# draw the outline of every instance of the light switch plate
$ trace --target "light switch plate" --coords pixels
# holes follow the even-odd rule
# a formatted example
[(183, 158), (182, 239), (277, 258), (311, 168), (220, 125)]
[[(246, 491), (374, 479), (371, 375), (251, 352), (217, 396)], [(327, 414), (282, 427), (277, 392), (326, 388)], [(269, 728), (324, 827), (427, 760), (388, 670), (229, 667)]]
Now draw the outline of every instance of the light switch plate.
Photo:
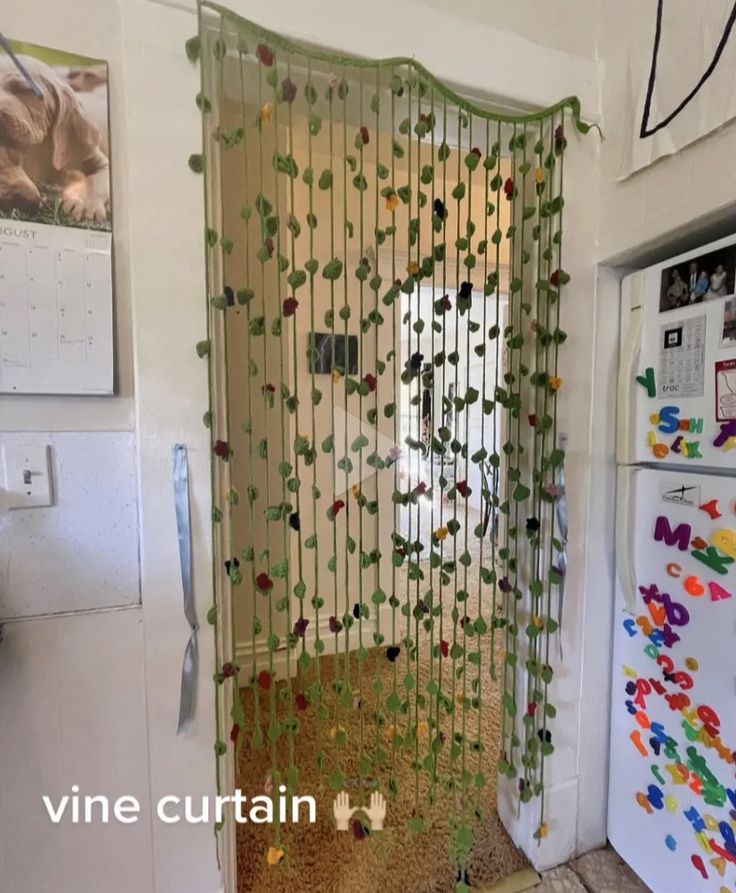
[(50, 463), (50, 450), (48, 445), (5, 445), (3, 449), (5, 480), (5, 488), (4, 501), (7, 508), (16, 509), (45, 507), (53, 505)]

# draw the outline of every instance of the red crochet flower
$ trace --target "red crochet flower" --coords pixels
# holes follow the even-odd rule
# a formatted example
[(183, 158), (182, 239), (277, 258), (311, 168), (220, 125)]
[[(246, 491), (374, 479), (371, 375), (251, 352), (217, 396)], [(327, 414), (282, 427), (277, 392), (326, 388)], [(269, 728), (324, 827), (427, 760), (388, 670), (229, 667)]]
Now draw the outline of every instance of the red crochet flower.
[(537, 708), (537, 704), (534, 702), (530, 702), (528, 705), (528, 715), (533, 717), (535, 715)]
[(300, 693), (295, 696), (295, 705), (297, 710), (301, 711), (305, 711), (308, 707), (308, 701), (305, 695)]
[(472, 154), (476, 155), (479, 159), (481, 156), (481, 150), (477, 147), (473, 147), (471, 150), (471, 154)]
[(234, 724), (231, 730), (230, 739), (233, 744), (236, 744), (240, 733), (240, 729), (238, 725)]
[(345, 502), (341, 499), (337, 499), (331, 507), (331, 513), (333, 517), (336, 517), (340, 510), (345, 507)]
[(369, 142), (369, 132), (367, 126), (361, 126), (360, 133), (361, 139), (364, 145), (367, 145)]
[(223, 664), (221, 672), (224, 678), (230, 678), (236, 675), (236, 670), (234, 666), (231, 662), (227, 662)]
[(414, 489), (414, 493), (417, 495), (425, 495), (427, 488), (426, 482), (419, 482)]
[(272, 684), (272, 678), (271, 673), (267, 670), (262, 670), (259, 674), (258, 679), (259, 687), (263, 690), (269, 690)]
[(231, 449), (227, 441), (217, 440), (213, 446), (213, 451), (215, 455), (225, 460), (229, 459), (231, 453)]
[(256, 55), (259, 61), (266, 67), (272, 67), (274, 60), (274, 52), (265, 44), (259, 44), (256, 51)]
[(504, 192), (507, 199), (512, 200), (514, 193), (514, 180), (510, 177), (504, 182)]
[(440, 649), (443, 657), (447, 658), (449, 655), (449, 644), (446, 640), (441, 640), (440, 645)]
[(456, 489), (460, 494), (463, 498), (467, 498), (470, 492), (467, 482), (467, 480), (463, 480), (456, 483)]
[(299, 304), (298, 300), (294, 297), (289, 297), (283, 301), (283, 316), (288, 317), (293, 316)]
[(376, 390), (377, 382), (376, 378), (373, 374), (369, 373), (364, 376), (363, 381), (368, 385), (369, 391), (373, 392)]
[(257, 575), (256, 580), (256, 584), (259, 590), (266, 592), (271, 590), (273, 587), (273, 583), (269, 576), (264, 572), (262, 572)]
[(553, 287), (558, 288), (560, 283), (560, 279), (561, 271), (557, 268), (550, 276), (550, 283)]

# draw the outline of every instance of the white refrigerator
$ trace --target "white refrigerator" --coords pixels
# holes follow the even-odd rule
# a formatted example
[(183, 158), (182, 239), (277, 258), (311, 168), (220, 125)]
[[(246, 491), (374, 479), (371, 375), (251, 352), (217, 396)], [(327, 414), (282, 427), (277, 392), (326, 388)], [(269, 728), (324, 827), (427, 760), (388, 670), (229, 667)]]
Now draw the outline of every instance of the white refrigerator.
[(736, 525), (736, 241), (735, 235), (632, 275), (623, 280), (617, 435), (616, 578), (608, 825), (611, 844), (654, 893), (731, 893), (736, 890)]

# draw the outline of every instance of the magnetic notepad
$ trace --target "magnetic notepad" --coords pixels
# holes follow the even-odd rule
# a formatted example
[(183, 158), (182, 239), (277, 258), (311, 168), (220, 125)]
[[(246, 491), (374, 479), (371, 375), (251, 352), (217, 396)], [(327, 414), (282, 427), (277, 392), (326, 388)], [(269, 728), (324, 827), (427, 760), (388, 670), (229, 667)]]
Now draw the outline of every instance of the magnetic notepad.
[(0, 393), (15, 393), (111, 395), (113, 391), (113, 338), (111, 232), (0, 219)]

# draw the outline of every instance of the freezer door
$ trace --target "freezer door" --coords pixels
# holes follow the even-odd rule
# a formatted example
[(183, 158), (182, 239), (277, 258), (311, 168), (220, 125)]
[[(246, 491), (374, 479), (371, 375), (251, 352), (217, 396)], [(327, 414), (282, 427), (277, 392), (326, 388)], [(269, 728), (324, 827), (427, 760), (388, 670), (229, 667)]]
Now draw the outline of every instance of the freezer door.
[[(733, 238), (637, 273), (622, 281), (622, 335), (618, 411), (619, 446), (618, 457), (620, 463), (656, 462), (688, 467), (691, 471), (707, 467), (736, 470), (736, 298), (726, 296), (725, 291), (733, 292), (736, 272), (736, 245)], [(685, 282), (690, 265), (705, 264), (708, 257), (734, 264), (734, 271), (726, 274), (719, 292), (689, 293), (690, 281)], [(715, 274), (714, 287), (722, 280)]]
[(611, 747), (608, 822), (611, 843), (654, 893), (716, 893), (736, 890), (736, 782), (735, 778), (736, 722), (736, 479), (626, 467), (619, 474), (618, 512), (625, 518), (619, 526), (617, 548), (618, 571), (611, 718)]

